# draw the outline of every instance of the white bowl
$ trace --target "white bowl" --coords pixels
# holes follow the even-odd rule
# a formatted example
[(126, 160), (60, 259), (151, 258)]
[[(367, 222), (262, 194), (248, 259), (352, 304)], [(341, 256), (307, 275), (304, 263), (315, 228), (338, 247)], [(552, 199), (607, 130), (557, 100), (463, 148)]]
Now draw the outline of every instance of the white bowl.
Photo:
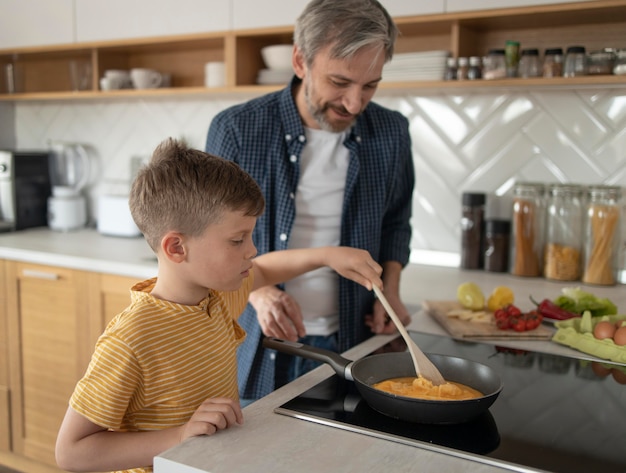
[(292, 68), (292, 57), (293, 45), (277, 44), (268, 46), (261, 49), (261, 54), (267, 68), (278, 70), (288, 70)]

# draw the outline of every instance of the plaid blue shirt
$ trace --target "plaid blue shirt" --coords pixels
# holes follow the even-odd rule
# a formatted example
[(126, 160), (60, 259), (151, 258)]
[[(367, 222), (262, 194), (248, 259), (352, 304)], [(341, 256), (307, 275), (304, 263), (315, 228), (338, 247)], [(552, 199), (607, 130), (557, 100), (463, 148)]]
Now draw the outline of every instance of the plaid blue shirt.
[[(341, 245), (365, 249), (379, 262), (396, 261), (406, 266), (410, 254), (412, 192), (415, 178), (407, 119), (401, 114), (371, 102), (356, 122), (344, 144), (350, 153), (342, 214)], [(287, 88), (230, 108), (219, 113), (210, 124), (205, 151), (236, 162), (258, 182), (266, 199), (266, 211), (258, 220), (253, 236), (259, 254), (286, 248), (295, 216), (295, 194), (298, 186), (300, 156), (306, 141), (304, 128), (290, 90), (299, 79), (295, 77)], [(253, 307), (249, 304), (239, 321), (248, 334), (238, 353), (238, 368), (240, 396), (245, 399), (255, 399), (274, 391), (274, 353), (262, 347), (263, 335)], [(372, 335), (364, 323), (364, 316), (372, 311), (373, 294), (358, 284), (340, 277), (339, 296), (340, 327), (338, 334), (339, 352), (344, 351)]]

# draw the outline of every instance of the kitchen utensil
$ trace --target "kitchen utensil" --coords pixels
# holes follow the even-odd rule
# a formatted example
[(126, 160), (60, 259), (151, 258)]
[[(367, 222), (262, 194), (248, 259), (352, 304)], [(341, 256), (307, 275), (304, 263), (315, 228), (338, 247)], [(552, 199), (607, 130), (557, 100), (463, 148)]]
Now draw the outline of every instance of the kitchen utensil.
[(380, 289), (374, 285), (374, 292), (383, 305), (389, 315), (406, 343), (415, 367), (416, 376), (421, 376), (430, 381), (436, 386), (446, 383), (444, 378), (435, 366), (425, 355), (422, 351), (415, 343), (409, 335), (400, 319), (393, 309)]
[(430, 354), (429, 358), (437, 367), (446, 380), (465, 384), (483, 393), (482, 397), (469, 400), (452, 400), (446, 401), (428, 400), (399, 396), (374, 388), (373, 384), (392, 378), (413, 376), (413, 363), (409, 353), (388, 353), (372, 355), (353, 362), (332, 351), (280, 339), (266, 337), (263, 342), (264, 347), (277, 350), (289, 354), (319, 361), (329, 364), (339, 376), (354, 382), (359, 392), (366, 402), (375, 410), (390, 417), (416, 423), (444, 424), (465, 422), (476, 417), (486, 411), (497, 398), (503, 387), (500, 378), (493, 369), (485, 365), (466, 359), (450, 356)]
[(160, 73), (154, 70), (143, 68), (134, 68), (130, 70), (130, 75), (133, 87), (137, 89), (142, 89), (157, 88), (161, 85), (162, 81), (162, 77)]
[(51, 148), (50, 159), (50, 178), (52, 186), (52, 195), (48, 200), (48, 224), (51, 229), (65, 231), (77, 229), (86, 226), (87, 220), (86, 198), (82, 195), (82, 190), (89, 182), (92, 176), (92, 159), (83, 145), (76, 143), (53, 141), (50, 144)]
[(292, 70), (292, 59), (293, 45), (287, 44), (276, 44), (267, 46), (261, 49), (261, 53), (264, 63), (269, 69), (282, 70)]

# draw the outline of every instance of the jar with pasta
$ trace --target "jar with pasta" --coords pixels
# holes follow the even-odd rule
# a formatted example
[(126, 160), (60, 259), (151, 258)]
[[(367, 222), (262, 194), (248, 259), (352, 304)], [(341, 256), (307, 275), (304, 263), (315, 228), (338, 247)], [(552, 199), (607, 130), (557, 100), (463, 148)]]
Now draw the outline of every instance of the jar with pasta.
[(583, 210), (581, 201), (583, 189), (579, 186), (564, 184), (552, 184), (548, 190), (547, 206), (546, 240), (544, 250), (544, 276), (549, 279), (561, 281), (574, 281), (580, 279), (582, 270), (582, 246)]
[(588, 201), (586, 209), (584, 239), (585, 237), (583, 282), (588, 284), (605, 285), (614, 285), (616, 281), (620, 236), (621, 199), (622, 195), (621, 188), (616, 186), (591, 186), (588, 191)]
[(512, 232), (511, 244), (510, 273), (519, 276), (535, 277), (541, 276), (543, 267), (543, 256), (544, 217), (545, 209), (543, 200), (544, 184), (523, 182), (515, 185), (513, 193)]

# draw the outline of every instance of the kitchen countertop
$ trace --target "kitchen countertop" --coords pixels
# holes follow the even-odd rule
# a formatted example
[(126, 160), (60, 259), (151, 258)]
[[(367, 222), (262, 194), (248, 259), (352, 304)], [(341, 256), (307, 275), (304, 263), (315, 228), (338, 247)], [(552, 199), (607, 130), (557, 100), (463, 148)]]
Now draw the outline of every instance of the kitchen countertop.
[[(246, 423), (210, 437), (193, 438), (155, 457), (155, 473), (288, 472), (298, 471), (303, 473), (324, 471), (343, 472), (354, 471), (378, 473), (382, 471), (459, 472), (471, 471), (481, 473), (511, 471), (499, 467), (445, 454), (300, 420), (274, 413), (275, 408), (335, 373), (329, 366), (324, 365), (243, 409)], [(104, 237), (91, 228), (64, 233), (42, 228), (0, 235), (0, 258), (146, 279), (156, 275), (157, 264), (153, 253), (143, 238)], [(505, 274), (430, 266), (410, 265), (403, 271), (401, 295), (407, 305), (418, 307), (422, 300), (454, 300), (457, 286), (466, 281), (476, 282), (486, 294), (499, 285), (511, 286), (516, 295), (516, 303), (523, 309), (531, 309), (529, 294), (538, 300), (555, 297), (563, 287), (579, 285), (602, 297), (610, 297), (623, 312), (626, 307), (626, 293), (623, 286), (606, 287), (586, 286), (579, 283), (557, 283), (538, 278), (522, 278)], [(497, 345), (587, 359), (595, 358), (548, 341), (497, 340)], [(444, 329), (425, 312), (417, 310), (408, 328), (415, 331), (445, 335)], [(396, 336), (376, 336), (343, 354), (348, 359), (359, 359), (388, 342)]]
[[(274, 413), (275, 408), (334, 374), (331, 367), (324, 365), (244, 408), (245, 425), (229, 429), (214, 436), (191, 439), (155, 457), (155, 473), (233, 473), (261, 472), (286, 473), (348, 472), (415, 471), (422, 473), (445, 471), (449, 473), (471, 471), (475, 473), (508, 472), (512, 470), (457, 457), (322, 425)], [(531, 294), (537, 299), (556, 296), (561, 288), (572, 284), (549, 282), (539, 278), (520, 278), (509, 275), (447, 268), (410, 265), (403, 275), (402, 295), (406, 303), (419, 304), (420, 299), (445, 300), (454, 299), (458, 284), (471, 280), (480, 285), (487, 294), (497, 285), (508, 285), (513, 288), (522, 308), (532, 308), (527, 295)], [(483, 342), (508, 347), (593, 360), (598, 359), (549, 341), (499, 340)], [(445, 335), (445, 330), (425, 312), (417, 310), (408, 330)], [(343, 354), (350, 359), (361, 358), (390, 341), (395, 336), (376, 336)], [(622, 286), (612, 287), (589, 287), (596, 295), (610, 297), (619, 307), (626, 308), (626, 292)]]
[(84, 229), (67, 232), (53, 231), (47, 228), (38, 228), (0, 234), (0, 258), (4, 259), (90, 271), (147, 279), (156, 276), (157, 268), (156, 257), (144, 239), (104, 236), (92, 229)]

